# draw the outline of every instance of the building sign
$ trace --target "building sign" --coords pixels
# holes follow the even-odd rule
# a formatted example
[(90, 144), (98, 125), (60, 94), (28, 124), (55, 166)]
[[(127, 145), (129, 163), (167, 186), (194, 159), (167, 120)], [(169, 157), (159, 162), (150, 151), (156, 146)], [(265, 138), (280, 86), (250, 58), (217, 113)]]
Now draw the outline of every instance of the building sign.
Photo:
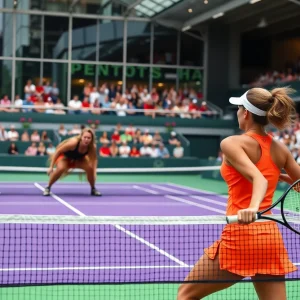
[[(72, 64), (72, 78), (78, 78), (95, 77), (97, 71), (100, 79), (122, 80), (122, 76), (123, 68), (121, 65), (103, 65), (81, 64)], [(198, 69), (175, 69), (156, 67), (152, 67), (152, 76), (154, 81), (176, 81), (177, 75), (180, 81), (197, 81), (202, 82), (203, 71)], [(126, 71), (126, 77), (129, 79), (147, 81), (150, 75), (150, 68), (142, 66), (127, 66)]]

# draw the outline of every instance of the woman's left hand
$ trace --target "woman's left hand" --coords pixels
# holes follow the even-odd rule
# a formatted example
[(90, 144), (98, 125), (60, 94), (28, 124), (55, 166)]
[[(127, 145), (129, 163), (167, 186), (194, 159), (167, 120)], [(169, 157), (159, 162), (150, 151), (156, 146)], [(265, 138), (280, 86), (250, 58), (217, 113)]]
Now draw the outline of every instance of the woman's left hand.
[(254, 208), (246, 208), (248, 209), (243, 209), (238, 211), (238, 222), (241, 224), (249, 224), (255, 221), (256, 219), (256, 215), (258, 211), (258, 209)]

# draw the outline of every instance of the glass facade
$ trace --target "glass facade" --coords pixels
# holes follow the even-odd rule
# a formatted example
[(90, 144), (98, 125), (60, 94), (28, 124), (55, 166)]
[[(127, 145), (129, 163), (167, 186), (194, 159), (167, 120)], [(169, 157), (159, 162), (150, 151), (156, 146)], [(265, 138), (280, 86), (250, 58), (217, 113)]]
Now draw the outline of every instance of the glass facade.
[[(7, 93), (13, 101), (16, 95), (25, 98), (25, 85), (30, 80), (36, 86), (56, 85), (59, 90), (59, 96), (65, 104), (72, 99), (74, 94), (82, 96), (85, 87), (90, 85), (99, 87), (106, 84), (118, 86), (118, 90), (123, 92), (135, 85), (150, 89), (154, 87), (161, 89), (174, 87), (176, 89), (189, 87), (201, 90), (203, 84), (204, 68), (204, 43), (201, 38), (157, 24), (148, 19), (132, 16), (124, 18), (124, 7), (109, 0), (79, 0), (70, 14), (70, 0), (25, 0), (19, 1), (16, 9), (9, 6), (10, 1), (3, 0), (4, 9), (0, 7), (0, 70), (1, 74), (0, 89), (0, 96)], [(148, 2), (143, 3), (149, 6)]]

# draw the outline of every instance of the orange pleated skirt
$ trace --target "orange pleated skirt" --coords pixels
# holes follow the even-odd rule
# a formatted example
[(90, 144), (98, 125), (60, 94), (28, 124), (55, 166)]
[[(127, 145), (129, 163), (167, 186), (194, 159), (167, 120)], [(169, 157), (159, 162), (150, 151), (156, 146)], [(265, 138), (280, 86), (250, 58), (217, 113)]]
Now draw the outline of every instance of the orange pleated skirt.
[(209, 247), (204, 250), (210, 259), (215, 259), (216, 255), (219, 254), (219, 263), (221, 269), (246, 277), (251, 277), (257, 274), (280, 275), (284, 275), (297, 270), (297, 269), (290, 260), (282, 238), (281, 232), (275, 222), (259, 222), (248, 225), (231, 224), (225, 226), (221, 235), (221, 238)]
[(74, 160), (72, 160), (64, 156), (64, 154), (61, 154), (57, 159), (55, 162), (56, 165), (57, 163), (57, 162), (63, 159), (67, 162), (67, 168), (70, 169), (74, 169), (75, 167), (75, 165), (76, 161)]

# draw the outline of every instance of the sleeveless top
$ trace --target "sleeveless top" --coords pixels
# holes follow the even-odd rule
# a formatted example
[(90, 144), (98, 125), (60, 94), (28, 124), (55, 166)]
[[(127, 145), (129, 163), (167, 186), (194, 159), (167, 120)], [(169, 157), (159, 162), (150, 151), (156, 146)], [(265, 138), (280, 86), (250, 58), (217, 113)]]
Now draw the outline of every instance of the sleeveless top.
[(81, 159), (88, 154), (88, 151), (84, 152), (86, 153), (81, 153), (79, 152), (79, 148), (80, 140), (77, 144), (75, 149), (73, 150), (66, 151), (64, 154), (65, 157), (72, 160), (79, 160)]
[[(228, 192), (229, 196), (226, 211), (226, 215), (237, 215), (238, 210), (248, 208), (251, 200), (252, 192), (252, 183), (250, 182), (233, 167), (228, 165), (223, 161), (221, 168), (221, 174), (228, 187)], [(259, 207), (259, 211), (266, 209), (271, 206), (273, 195), (277, 185), (280, 173), (279, 169), (273, 161), (271, 155), (271, 151), (272, 137), (268, 135), (263, 136), (253, 133), (245, 133), (245, 135), (249, 136), (256, 140), (259, 144), (261, 149), (261, 156), (259, 160), (255, 165), (267, 180), (268, 184), (267, 190), (264, 198)]]

